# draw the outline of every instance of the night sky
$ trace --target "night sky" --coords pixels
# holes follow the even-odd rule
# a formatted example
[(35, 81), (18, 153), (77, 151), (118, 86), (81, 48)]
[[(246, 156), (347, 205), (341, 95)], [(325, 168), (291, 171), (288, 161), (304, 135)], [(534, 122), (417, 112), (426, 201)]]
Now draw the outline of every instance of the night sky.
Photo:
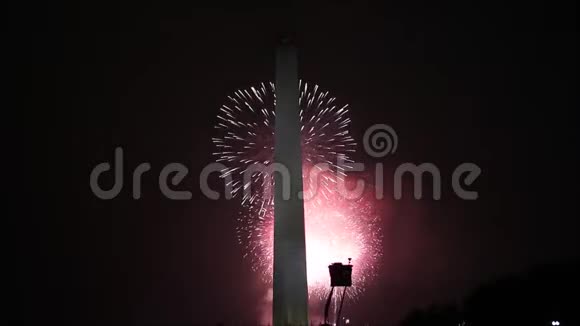
[[(58, 321), (62, 325), (210, 325), (220, 322), (256, 323), (267, 288), (252, 271), (235, 238), (235, 217), (240, 200), (209, 200), (199, 191), (199, 172), (212, 160), (212, 138), (217, 111), (232, 91), (274, 79), (274, 49), (283, 19), (276, 18), (279, 9), (254, 7), (241, 3), (228, 9), (143, 5), (106, 7), (100, 4), (50, 7), (29, 13), (9, 31), (22, 71), (14, 82), (28, 85), (20, 98), (23, 127), (15, 139), (14, 164), (28, 169), (20, 180), (18, 207), (9, 224), (10, 319), (23, 322)], [(379, 277), (356, 302), (348, 302), (344, 312), (356, 320), (391, 326), (414, 308), (461, 298), (483, 282), (547, 263), (578, 259), (577, 181), (576, 80), (576, 7), (548, 3), (497, 6), (490, 3), (425, 7), (408, 4), (384, 5), (350, 1), (324, 1), (319, 4), (297, 4), (295, 37), (301, 78), (319, 84), (351, 107), (353, 137), (360, 143), (365, 130), (375, 123), (387, 123), (398, 132), (399, 149), (385, 160), (386, 182), (392, 181), (392, 170), (402, 162), (435, 163), (441, 170), (443, 185), (442, 200), (413, 199), (410, 190), (402, 200), (393, 200), (391, 188), (386, 190), (383, 215), (384, 245)], [(125, 185), (117, 199), (99, 200), (89, 189), (89, 173), (99, 163), (112, 160), (117, 145), (125, 150)], [(182, 162), (190, 172), (179, 188), (193, 192), (192, 200), (175, 201), (165, 198), (157, 186), (160, 168), (171, 162)], [(479, 200), (461, 201), (451, 191), (451, 172), (464, 161), (479, 164), (483, 173), (470, 188), (479, 192)], [(146, 161), (153, 167), (144, 177), (142, 199), (133, 200), (131, 190), (132, 169)], [(371, 164), (378, 160), (364, 155), (360, 145), (357, 159)]]

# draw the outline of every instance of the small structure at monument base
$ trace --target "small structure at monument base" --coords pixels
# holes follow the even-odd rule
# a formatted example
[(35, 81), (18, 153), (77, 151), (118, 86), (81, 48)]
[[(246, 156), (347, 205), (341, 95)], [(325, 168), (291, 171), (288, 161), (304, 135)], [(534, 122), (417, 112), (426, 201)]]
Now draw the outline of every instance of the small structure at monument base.
[(343, 289), (340, 301), (340, 305), (336, 316), (336, 320), (334, 325), (339, 326), (340, 324), (340, 318), (345, 297), (346, 292), (348, 287), (352, 286), (352, 271), (351, 258), (348, 258), (348, 265), (344, 265), (339, 262), (329, 265), (329, 270), (331, 281), (331, 289), (325, 305), (324, 316), (324, 323), (320, 326), (331, 326), (328, 320), (328, 314), (331, 302), (335, 287), (343, 287)]

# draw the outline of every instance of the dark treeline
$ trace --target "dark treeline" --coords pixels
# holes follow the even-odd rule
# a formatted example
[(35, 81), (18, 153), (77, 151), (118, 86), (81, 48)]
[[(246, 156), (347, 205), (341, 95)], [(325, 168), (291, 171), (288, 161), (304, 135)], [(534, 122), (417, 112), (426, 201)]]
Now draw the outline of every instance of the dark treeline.
[(580, 262), (575, 262), (539, 266), (526, 273), (508, 276), (486, 284), (478, 288), (465, 298), (461, 303), (437, 304), (424, 309), (419, 309), (411, 312), (402, 322), (401, 326), (424, 326), (451, 325), (456, 326), (523, 325), (529, 326), (536, 325), (552, 325), (552, 321), (558, 321), (561, 326), (574, 325), (579, 325), (580, 303), (579, 281), (580, 275)]

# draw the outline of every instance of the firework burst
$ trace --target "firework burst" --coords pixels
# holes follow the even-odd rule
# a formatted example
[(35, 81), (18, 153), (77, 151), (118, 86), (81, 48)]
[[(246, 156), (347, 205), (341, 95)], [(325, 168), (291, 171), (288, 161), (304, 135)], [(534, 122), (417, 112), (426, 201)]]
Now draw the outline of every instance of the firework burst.
[[(261, 205), (271, 204), (271, 197), (267, 195), (273, 183), (273, 177), (260, 170), (246, 178), (246, 171), (255, 165), (269, 166), (274, 160), (275, 87), (273, 83), (261, 83), (260, 86), (236, 91), (220, 109), (216, 126), (219, 136), (211, 138), (217, 151), (213, 153), (217, 162), (224, 163), (228, 167), (221, 171), (221, 177), (230, 180), (227, 185), (231, 187), (233, 196), (243, 194), (242, 202), (244, 205), (253, 204), (257, 200), (266, 200)], [(311, 86), (300, 80), (299, 87), (300, 91), (299, 104), (300, 110), (303, 169), (304, 174), (310, 174), (313, 167), (318, 164), (328, 164), (329, 169), (338, 173), (340, 179), (344, 176), (350, 160), (348, 154), (355, 151), (356, 144), (349, 133), (350, 119), (348, 115), (348, 104), (343, 105), (336, 103), (336, 98), (330, 96), (328, 91), (321, 90), (318, 85)], [(315, 198), (312, 188), (320, 189), (325, 193), (331, 191), (337, 180), (323, 175), (316, 186), (306, 182), (304, 186), (306, 198)]]
[[(304, 190), (305, 194), (305, 214), (307, 273), (310, 297), (322, 298), (329, 285), (328, 264), (352, 258), (355, 265), (353, 272), (353, 290), (349, 291), (349, 296), (356, 296), (375, 275), (376, 267), (381, 255), (382, 239), (378, 213), (371, 196), (363, 196), (357, 199), (345, 199), (336, 188), (339, 182), (349, 183), (345, 169), (351, 161), (348, 155), (355, 152), (356, 144), (350, 134), (350, 122), (348, 104), (341, 104), (326, 91), (301, 81), (299, 85), (300, 94), (299, 101), (300, 111)], [(274, 160), (275, 87), (273, 83), (263, 83), (258, 86), (236, 91), (220, 109), (216, 126), (217, 134), (212, 140), (216, 149), (214, 153), (216, 160), (226, 166), (221, 172), (221, 177), (225, 179), (234, 196), (242, 196), (242, 208), (238, 215), (238, 240), (244, 248), (244, 256), (250, 259), (255, 270), (268, 283), (272, 281), (273, 251), (273, 226), (274, 220), (272, 194), (273, 177), (266, 172), (259, 170), (248, 178), (246, 172), (257, 164), (268, 167)], [(320, 163), (328, 165), (326, 171), (320, 169)]]
[[(307, 267), (307, 274), (310, 298), (321, 299), (327, 294), (330, 282), (329, 278), (328, 265), (334, 262), (345, 262), (347, 258), (352, 258), (355, 267), (353, 271), (353, 286), (348, 293), (350, 297), (355, 297), (363, 291), (368, 282), (376, 276), (376, 269), (382, 255), (382, 231), (380, 223), (380, 210), (373, 200), (370, 192), (355, 200), (348, 199), (337, 193), (333, 193), (328, 200), (305, 202), (305, 228)], [(251, 259), (254, 270), (259, 273), (266, 283), (271, 283), (273, 271), (273, 238), (274, 222), (273, 205), (269, 205), (263, 213), (258, 205), (250, 205), (247, 210), (242, 210), (238, 217), (238, 241), (244, 247), (245, 257)]]

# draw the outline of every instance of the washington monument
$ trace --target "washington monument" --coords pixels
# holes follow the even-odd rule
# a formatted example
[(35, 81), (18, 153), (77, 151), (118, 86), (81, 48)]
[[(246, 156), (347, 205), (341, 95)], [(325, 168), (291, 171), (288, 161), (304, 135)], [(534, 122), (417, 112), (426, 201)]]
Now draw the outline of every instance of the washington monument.
[(273, 303), (273, 326), (308, 326), (308, 294), (306, 270), (305, 232), (304, 223), (304, 211), (303, 200), (297, 196), (303, 190), (302, 173), (301, 142), (300, 134), (301, 126), (299, 115), (299, 93), (296, 50), (289, 39), (283, 39), (278, 46), (276, 56), (275, 93), (276, 97), (275, 114), (275, 142), (274, 161), (286, 167), (290, 173), (290, 198), (283, 198), (283, 182), (289, 182), (283, 179), (280, 173), (275, 173), (274, 212), (274, 250)]

